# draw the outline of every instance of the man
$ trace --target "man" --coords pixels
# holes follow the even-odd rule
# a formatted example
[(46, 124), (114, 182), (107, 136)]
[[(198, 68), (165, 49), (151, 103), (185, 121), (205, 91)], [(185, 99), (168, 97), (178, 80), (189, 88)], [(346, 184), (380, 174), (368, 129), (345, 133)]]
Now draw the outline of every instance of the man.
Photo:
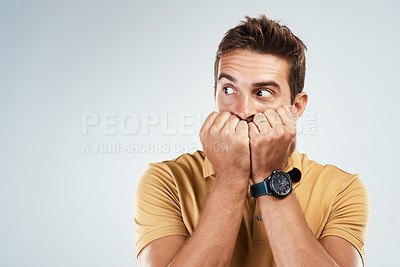
[(364, 247), (369, 217), (369, 202), (367, 190), (358, 176), (347, 173), (331, 165), (321, 165), (300, 154), (296, 148), (296, 121), (304, 112), (309, 97), (303, 91), (305, 75), (305, 45), (287, 28), (262, 16), (258, 18), (250, 18), (228, 31), (219, 46), (215, 63), (215, 89), (214, 96), (218, 112), (211, 113), (203, 124), (200, 135), (204, 150), (182, 155), (174, 160), (151, 164), (138, 183), (135, 198), (135, 214), (136, 248), (140, 266), (353, 266), (362, 266), (364, 262)]

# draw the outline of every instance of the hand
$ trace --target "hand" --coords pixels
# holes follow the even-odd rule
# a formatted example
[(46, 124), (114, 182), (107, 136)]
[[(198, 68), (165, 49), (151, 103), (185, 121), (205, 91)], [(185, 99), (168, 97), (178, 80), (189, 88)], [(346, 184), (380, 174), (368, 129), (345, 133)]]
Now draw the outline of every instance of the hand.
[[(243, 186), (247, 186), (250, 175), (250, 154), (248, 130), (248, 125), (246, 121), (240, 120), (238, 116), (234, 115), (227, 111), (221, 112), (223, 113), (212, 112), (207, 118), (200, 131), (200, 139), (202, 143), (204, 152), (209, 159), (213, 166), (217, 179), (224, 179), (227, 177), (240, 177)], [(229, 179), (226, 183), (231, 184), (232, 186), (238, 183), (237, 179)]]
[(296, 119), (291, 113), (287, 107), (281, 107), (276, 110), (268, 109), (263, 113), (259, 113), (254, 116), (253, 122), (249, 123), (250, 150), (251, 156), (251, 176), (254, 183), (260, 182), (271, 174), (273, 170), (278, 169), (283, 170), (286, 166), (288, 157), (294, 150), (296, 146)]

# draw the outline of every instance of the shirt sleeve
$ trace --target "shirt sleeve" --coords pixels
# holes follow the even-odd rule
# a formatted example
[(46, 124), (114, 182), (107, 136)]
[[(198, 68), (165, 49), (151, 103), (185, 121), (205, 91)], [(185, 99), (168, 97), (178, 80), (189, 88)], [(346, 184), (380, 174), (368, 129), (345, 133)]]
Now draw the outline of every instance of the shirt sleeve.
[(367, 238), (367, 230), (369, 222), (370, 210), (369, 196), (366, 188), (360, 179), (358, 175), (355, 175), (348, 185), (340, 189), (334, 202), (328, 220), (320, 238), (327, 236), (338, 236), (348, 241), (356, 248), (361, 256), (363, 263), (365, 262), (365, 256), (364, 245)]
[(136, 189), (134, 200), (134, 209), (135, 237), (136, 256), (138, 256), (142, 249), (150, 242), (162, 237), (173, 235), (189, 235), (182, 219), (181, 210), (179, 202), (179, 198), (173, 176), (171, 171), (167, 165), (162, 163), (151, 163), (138, 182)]

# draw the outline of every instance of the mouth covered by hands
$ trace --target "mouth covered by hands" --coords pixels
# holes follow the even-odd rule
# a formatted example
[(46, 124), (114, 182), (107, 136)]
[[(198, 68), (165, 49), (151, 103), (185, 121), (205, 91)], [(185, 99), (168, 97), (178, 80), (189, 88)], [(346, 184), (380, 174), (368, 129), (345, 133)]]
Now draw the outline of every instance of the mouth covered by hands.
[[(222, 176), (238, 175), (244, 183), (248, 183), (248, 178), (251, 177), (254, 183), (260, 182), (271, 174), (273, 170), (277, 169), (284, 170), (289, 156), (294, 150), (296, 146), (296, 123), (297, 119), (285, 105), (276, 109), (268, 109), (261, 113), (254, 114), (253, 121), (249, 122), (242, 120), (236, 115), (226, 111), (220, 113), (212, 112), (207, 118), (200, 131), (200, 139), (202, 143), (204, 152), (212, 164), (217, 177), (222, 173), (227, 174)], [(238, 181), (225, 181), (232, 183), (238, 183)]]

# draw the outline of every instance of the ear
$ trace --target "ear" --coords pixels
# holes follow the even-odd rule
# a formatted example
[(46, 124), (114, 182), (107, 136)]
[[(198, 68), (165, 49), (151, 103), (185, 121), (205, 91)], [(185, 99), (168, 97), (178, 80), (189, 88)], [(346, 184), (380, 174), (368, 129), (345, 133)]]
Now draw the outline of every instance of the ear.
[(308, 94), (305, 92), (301, 92), (296, 95), (294, 102), (292, 106), (292, 114), (299, 118), (300, 117), (301, 117), (305, 110), (308, 100)]

